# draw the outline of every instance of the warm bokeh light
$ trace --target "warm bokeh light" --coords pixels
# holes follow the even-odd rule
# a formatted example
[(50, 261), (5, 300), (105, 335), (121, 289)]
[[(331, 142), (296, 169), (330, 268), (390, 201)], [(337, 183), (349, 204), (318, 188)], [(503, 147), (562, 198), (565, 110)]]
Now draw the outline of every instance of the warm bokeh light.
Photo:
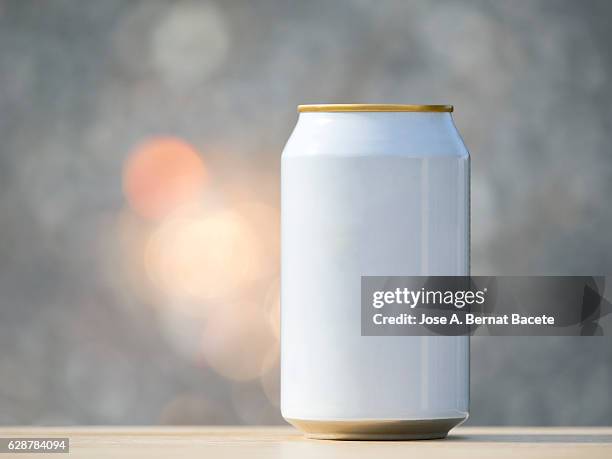
[(250, 202), (248, 201), (237, 204), (234, 209), (247, 223), (257, 239), (259, 246), (265, 255), (260, 265), (259, 278), (272, 275), (278, 275), (280, 267), (280, 210), (260, 202)]
[[(133, 213), (122, 218), (129, 224), (121, 234), (128, 261), (135, 266), (141, 265), (145, 284), (158, 311), (158, 318), (166, 340), (181, 354), (195, 362), (205, 363), (220, 376), (238, 383), (247, 382), (260, 392), (264, 404), (269, 399), (276, 405), (278, 397), (277, 385), (280, 330), (279, 266), (280, 262), (280, 215), (278, 209), (264, 202), (250, 200), (253, 191), (247, 187), (227, 186), (227, 182), (217, 183), (203, 193), (206, 183), (208, 168), (227, 167), (226, 160), (205, 165), (193, 147), (176, 138), (156, 138), (136, 149), (124, 167), (124, 191)], [(170, 404), (164, 412), (163, 419), (171, 419), (177, 406), (182, 406), (184, 400)]]
[(192, 298), (210, 300), (232, 297), (237, 295), (239, 289), (259, 275), (263, 256), (260, 243), (245, 219), (233, 211), (225, 210), (207, 216), (174, 218), (163, 224), (152, 236), (147, 246), (145, 260), (147, 272), (155, 285), (171, 297), (180, 298)]
[(203, 337), (203, 352), (209, 366), (226, 378), (238, 381), (244, 381), (258, 378), (274, 365), (274, 360), (269, 357), (278, 344), (265, 315), (260, 307), (255, 304), (247, 303), (225, 305), (212, 311), (207, 321)]
[(135, 149), (125, 163), (123, 173), (123, 187), (126, 198), (134, 211), (145, 218), (158, 219), (168, 215), (182, 206), (194, 202), (202, 195), (207, 177), (207, 173), (203, 160), (195, 148), (184, 141), (174, 137), (158, 137), (147, 141)]

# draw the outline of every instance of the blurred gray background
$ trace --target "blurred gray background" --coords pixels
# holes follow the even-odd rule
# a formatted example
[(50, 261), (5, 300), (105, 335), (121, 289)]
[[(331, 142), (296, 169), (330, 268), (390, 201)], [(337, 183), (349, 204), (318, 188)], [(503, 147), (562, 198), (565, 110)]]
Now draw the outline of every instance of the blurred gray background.
[[(0, 0), (0, 424), (280, 424), (278, 403), (278, 225), (280, 152), (296, 120), (295, 106), (300, 103), (347, 102), (450, 103), (456, 106), (455, 120), (472, 154), (472, 267), (475, 274), (605, 274), (612, 268), (612, 156), (611, 137), (612, 3), (607, 1), (325, 1), (156, 1)], [(612, 424), (612, 343), (609, 338), (479, 338), (472, 340), (472, 424), (597, 425)]]

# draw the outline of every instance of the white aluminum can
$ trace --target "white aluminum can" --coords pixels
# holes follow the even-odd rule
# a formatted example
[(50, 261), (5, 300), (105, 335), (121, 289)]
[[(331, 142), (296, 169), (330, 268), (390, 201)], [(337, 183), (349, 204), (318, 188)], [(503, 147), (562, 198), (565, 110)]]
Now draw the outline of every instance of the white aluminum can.
[(361, 276), (469, 275), (469, 154), (452, 120), (452, 106), (378, 105), (312, 105), (299, 107), (299, 120), (283, 152), (282, 159), (281, 398), (282, 416), (310, 437), (348, 439), (441, 438), (468, 417), (469, 389), (469, 338), (465, 336), (361, 336), (360, 290)]

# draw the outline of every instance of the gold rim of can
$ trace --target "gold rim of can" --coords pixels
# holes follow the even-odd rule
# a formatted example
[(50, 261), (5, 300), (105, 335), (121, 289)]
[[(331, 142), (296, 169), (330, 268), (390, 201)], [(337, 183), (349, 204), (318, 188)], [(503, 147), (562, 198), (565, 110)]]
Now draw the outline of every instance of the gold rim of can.
[(315, 104), (311, 105), (298, 105), (297, 109), (299, 113), (310, 112), (453, 112), (454, 108), (452, 105), (417, 105), (395, 104)]

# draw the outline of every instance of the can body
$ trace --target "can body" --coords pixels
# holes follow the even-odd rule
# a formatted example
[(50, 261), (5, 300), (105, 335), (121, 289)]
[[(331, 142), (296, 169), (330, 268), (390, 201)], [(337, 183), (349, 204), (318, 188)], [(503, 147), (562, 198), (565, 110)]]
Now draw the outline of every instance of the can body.
[(311, 436), (322, 438), (433, 438), (445, 436), (449, 429), (467, 418), (469, 398), (469, 337), (361, 336), (360, 295), (361, 276), (469, 275), (469, 156), (449, 112), (300, 112), (298, 123), (283, 152), (281, 179), (282, 212), (281, 301), (281, 408), (284, 418)]

